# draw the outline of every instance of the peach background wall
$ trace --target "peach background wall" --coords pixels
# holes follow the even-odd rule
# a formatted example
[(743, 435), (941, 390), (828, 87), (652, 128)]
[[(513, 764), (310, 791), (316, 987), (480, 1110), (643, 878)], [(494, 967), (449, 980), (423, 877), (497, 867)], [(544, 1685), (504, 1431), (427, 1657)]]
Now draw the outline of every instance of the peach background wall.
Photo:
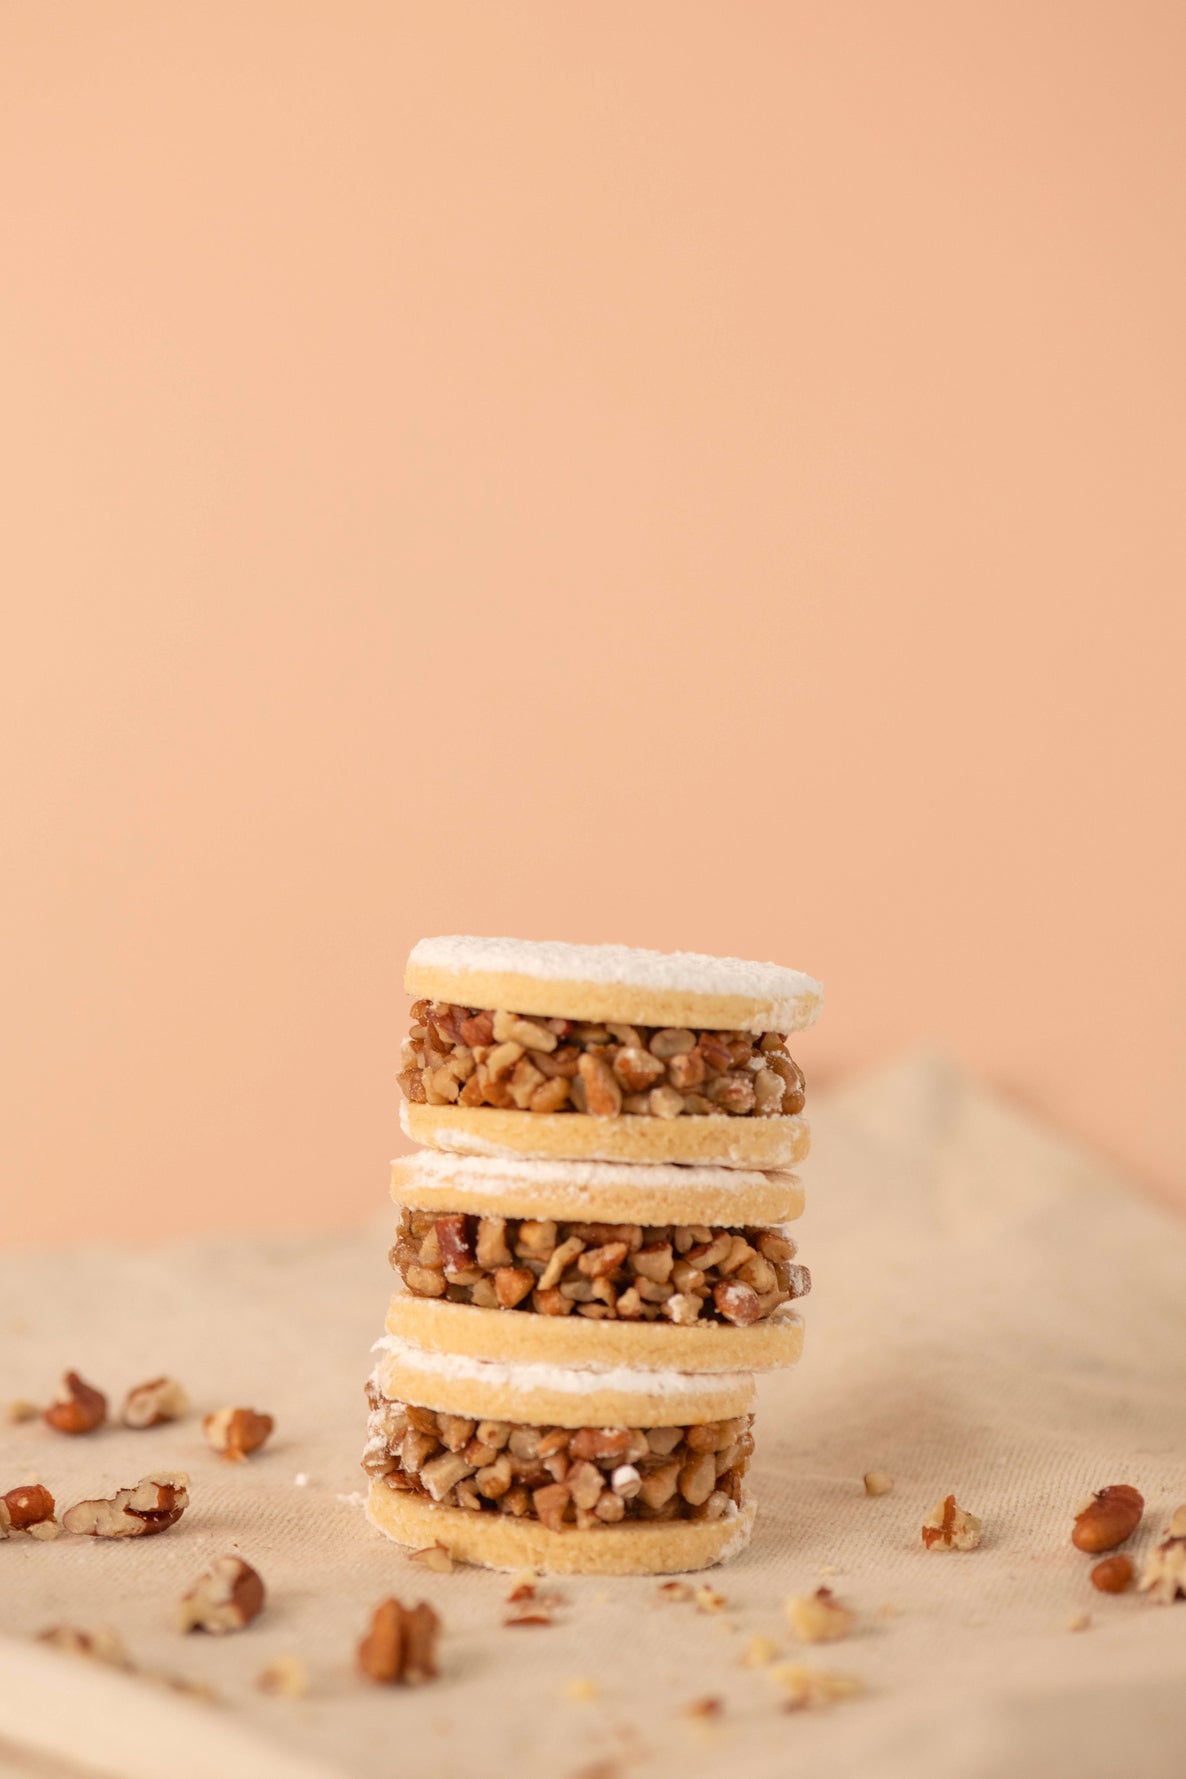
[(797, 1052), (821, 1082), (934, 1038), (1167, 1193), (1184, 1194), (1183, 531), (1186, 9), (1174, 3), (838, 3), (270, 0), (2, 0), (3, 699), (3, 1237), (149, 1236), (187, 1228), (339, 1224), (380, 1207), (395, 1126), (402, 955), (422, 931), (505, 931), (774, 955), (826, 979), (827, 1017)]

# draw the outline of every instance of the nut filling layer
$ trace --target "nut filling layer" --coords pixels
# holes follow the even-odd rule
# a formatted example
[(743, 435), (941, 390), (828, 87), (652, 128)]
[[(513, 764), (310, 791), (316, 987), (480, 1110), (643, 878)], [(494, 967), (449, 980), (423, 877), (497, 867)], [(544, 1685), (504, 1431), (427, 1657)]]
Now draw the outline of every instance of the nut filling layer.
[(589, 1023), (555, 1018), (537, 1019), (511, 1012), (475, 1009), (422, 999), (412, 1006), (412, 1029), (403, 1047), (400, 1086), (407, 1100), (432, 1105), (485, 1106), (545, 1113), (578, 1112), (606, 1118), (634, 1115), (673, 1119), (685, 1114), (770, 1117), (798, 1114), (805, 1104), (804, 1078), (780, 1035)]
[(371, 1409), (363, 1468), (397, 1491), (412, 1491), (446, 1506), (537, 1519), (552, 1531), (631, 1521), (720, 1520), (736, 1513), (753, 1445), (751, 1414), (720, 1422), (658, 1428), (561, 1428), (492, 1420), (478, 1421), (388, 1399), (371, 1380), (367, 1392)]
[(796, 1243), (776, 1229), (596, 1223), (431, 1213), (404, 1209), (390, 1260), (412, 1294), (494, 1309), (517, 1309), (556, 1317), (575, 1313), (594, 1320), (667, 1321), (684, 1326), (700, 1321), (749, 1326), (773, 1315), (781, 1305), (810, 1291), (810, 1272), (794, 1261)]

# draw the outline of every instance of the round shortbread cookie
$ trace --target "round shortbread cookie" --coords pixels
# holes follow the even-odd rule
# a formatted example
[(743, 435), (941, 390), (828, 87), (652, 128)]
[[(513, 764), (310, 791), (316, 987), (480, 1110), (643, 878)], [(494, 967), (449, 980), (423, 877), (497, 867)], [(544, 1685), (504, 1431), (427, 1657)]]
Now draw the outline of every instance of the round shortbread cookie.
[(391, 1194), (396, 1203), (421, 1211), (648, 1225), (695, 1224), (733, 1228), (780, 1225), (801, 1216), (805, 1192), (794, 1173), (717, 1167), (495, 1158), (464, 1156), (441, 1150), (428, 1150), (395, 1159), (391, 1165)]
[(401, 1128), (415, 1143), (464, 1154), (500, 1157), (519, 1155), (540, 1158), (722, 1166), (767, 1171), (790, 1168), (806, 1157), (810, 1144), (809, 1125), (802, 1115), (765, 1117), (717, 1115), (686, 1115), (670, 1120), (654, 1116), (599, 1117), (581, 1113), (543, 1113), (487, 1107), (432, 1106), (404, 1101), (400, 1106)]
[(664, 953), (616, 945), (584, 945), (469, 936), (443, 936), (421, 940), (410, 952), (404, 986), (410, 994), (470, 1007), (596, 1022), (611, 1021), (662, 1027), (789, 1033), (810, 1027), (820, 1012), (823, 989), (812, 977), (780, 965), (682, 952)]
[(390, 1539), (416, 1549), (442, 1543), (455, 1559), (496, 1569), (538, 1568), (554, 1573), (617, 1575), (674, 1573), (704, 1568), (737, 1556), (748, 1543), (756, 1509), (746, 1502), (734, 1516), (713, 1521), (628, 1522), (583, 1531), (573, 1527), (553, 1532), (533, 1518), (441, 1506), (410, 1491), (395, 1491), (376, 1478), (370, 1485), (366, 1514), (373, 1525)]
[(392, 1296), (386, 1320), (387, 1333), (431, 1351), (513, 1363), (568, 1365), (580, 1368), (603, 1365), (692, 1372), (753, 1371), (790, 1366), (800, 1358), (803, 1342), (802, 1317), (789, 1309), (744, 1328), (709, 1320), (681, 1327), (664, 1320), (635, 1322), (490, 1309), (415, 1296), (402, 1290)]
[(621, 1366), (576, 1367), (543, 1363), (507, 1363), (422, 1348), (390, 1334), (375, 1344), (379, 1358), (374, 1377), (385, 1397), (476, 1419), (495, 1419), (561, 1427), (637, 1427), (682, 1426), (733, 1418), (751, 1411), (756, 1391), (753, 1376), (745, 1372), (687, 1373)]

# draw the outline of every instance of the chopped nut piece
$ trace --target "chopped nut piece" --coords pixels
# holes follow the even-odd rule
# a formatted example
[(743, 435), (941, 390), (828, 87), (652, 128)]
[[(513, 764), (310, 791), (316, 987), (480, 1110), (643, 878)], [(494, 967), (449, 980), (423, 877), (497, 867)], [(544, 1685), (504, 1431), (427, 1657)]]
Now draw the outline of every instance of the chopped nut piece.
[(695, 1588), (693, 1597), (698, 1610), (703, 1613), (714, 1614), (722, 1610), (726, 1604), (725, 1597), (706, 1584)]
[(567, 1698), (576, 1702), (592, 1702), (600, 1696), (601, 1688), (596, 1680), (586, 1677), (577, 1677), (565, 1682), (564, 1693)]
[(949, 1495), (936, 1503), (922, 1524), (922, 1539), (927, 1549), (970, 1551), (981, 1543), (981, 1523), (979, 1519), (958, 1506), (954, 1495)]
[(175, 1380), (167, 1377), (157, 1377), (133, 1388), (127, 1394), (121, 1412), (121, 1420), (125, 1426), (137, 1429), (145, 1429), (180, 1418), (188, 1411), (189, 1403), (185, 1392)]
[(693, 1596), (693, 1590), (687, 1583), (680, 1581), (669, 1581), (659, 1585), (658, 1591), (661, 1598), (669, 1602), (683, 1602), (691, 1600)]
[(197, 1581), (180, 1602), (177, 1615), (177, 1627), (184, 1632), (199, 1630), (218, 1635), (226, 1634), (242, 1629), (259, 1615), (265, 1603), (265, 1588), (259, 1573), (240, 1557), (224, 1556), (216, 1561)]
[(599, 1056), (586, 1052), (580, 1056), (578, 1063), (579, 1075), (583, 1084), (589, 1113), (599, 1117), (615, 1117), (621, 1112), (622, 1090), (606, 1062)]
[(88, 1384), (74, 1371), (64, 1374), (55, 1399), (45, 1410), (43, 1418), (49, 1426), (57, 1431), (71, 1435), (84, 1435), (93, 1431), (103, 1423), (106, 1417), (107, 1401), (103, 1394)]
[(894, 1478), (884, 1471), (872, 1471), (865, 1474), (863, 1480), (866, 1495), (870, 1497), (881, 1497), (891, 1492), (894, 1486)]
[(301, 1698), (306, 1696), (311, 1688), (307, 1666), (300, 1657), (290, 1655), (278, 1657), (258, 1672), (255, 1685), (262, 1691), (275, 1696), (290, 1698)]
[(1087, 1505), (1077, 1514), (1071, 1536), (1072, 1543), (1079, 1549), (1088, 1553), (1106, 1552), (1125, 1541), (1138, 1526), (1144, 1511), (1144, 1500), (1141, 1494), (1129, 1484), (1111, 1485), (1096, 1493)]
[(1134, 1566), (1130, 1557), (1121, 1553), (1103, 1559), (1092, 1568), (1090, 1578), (1093, 1585), (1099, 1591), (1116, 1594), (1126, 1591), (1134, 1579)]
[(0, 1540), (25, 1532), (42, 1540), (56, 1536), (58, 1529), (55, 1517), (55, 1501), (49, 1490), (40, 1484), (17, 1486), (0, 1497)]
[(7, 1404), (5, 1412), (5, 1419), (11, 1424), (17, 1424), (27, 1422), (39, 1418), (42, 1412), (36, 1404), (22, 1399), (16, 1399)]
[(742, 1665), (749, 1667), (762, 1667), (767, 1666), (778, 1658), (780, 1651), (778, 1644), (768, 1637), (754, 1634), (749, 1640), (741, 1658)]
[(784, 1605), (792, 1629), (798, 1639), (806, 1643), (830, 1642), (842, 1639), (850, 1633), (855, 1623), (855, 1614), (839, 1602), (828, 1587), (821, 1587), (812, 1595), (789, 1597)]
[[(451, 1573), (455, 1567), (455, 1561), (448, 1548), (439, 1542), (426, 1548), (414, 1550), (408, 1553), (408, 1560), (435, 1572), (442, 1573)], [(479, 1491), (485, 1493), (480, 1488), (480, 1472), (479, 1475)], [(509, 1485), (509, 1463), (508, 1465), (508, 1487)]]
[(495, 1289), (500, 1307), (510, 1309), (524, 1300), (536, 1285), (536, 1275), (528, 1269), (524, 1268), (499, 1267), (494, 1274)]
[(1186, 1536), (1174, 1536), (1164, 1541), (1147, 1558), (1138, 1584), (1140, 1591), (1149, 1593), (1156, 1603), (1169, 1604), (1179, 1598), (1186, 1598)]
[(250, 1453), (262, 1447), (271, 1434), (275, 1424), (272, 1416), (247, 1408), (227, 1407), (206, 1416), (203, 1421), (203, 1430), (210, 1446), (228, 1461), (242, 1462)]
[(115, 1632), (109, 1629), (101, 1629), (92, 1633), (72, 1626), (57, 1625), (39, 1633), (36, 1640), (65, 1653), (83, 1657), (118, 1669), (131, 1669), (132, 1663), (121, 1640)]
[(843, 1701), (864, 1692), (864, 1683), (855, 1676), (813, 1667), (806, 1664), (788, 1663), (770, 1667), (767, 1672), (786, 1694), (786, 1709), (793, 1710), (813, 1708)]
[(62, 1527), (69, 1533), (108, 1538), (117, 1538), (160, 1534), (175, 1525), (188, 1506), (188, 1476), (183, 1473), (159, 1473), (144, 1478), (136, 1486), (118, 1491), (113, 1498), (80, 1501), (62, 1515)]
[(419, 1683), (437, 1678), (436, 1647), (440, 1629), (439, 1617), (426, 1602), (409, 1609), (394, 1598), (388, 1598), (375, 1609), (369, 1630), (358, 1645), (358, 1664), (365, 1677), (378, 1684)]

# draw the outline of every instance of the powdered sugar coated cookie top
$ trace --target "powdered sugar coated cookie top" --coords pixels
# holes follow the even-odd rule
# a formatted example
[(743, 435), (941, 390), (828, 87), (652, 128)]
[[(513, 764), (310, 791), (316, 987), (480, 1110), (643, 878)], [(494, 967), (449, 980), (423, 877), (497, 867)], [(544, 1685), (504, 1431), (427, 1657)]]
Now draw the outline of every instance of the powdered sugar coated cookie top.
[(686, 996), (754, 1004), (750, 1013), (735, 1007), (737, 1029), (793, 1031), (815, 1023), (822, 999), (822, 985), (806, 974), (777, 964), (686, 952), (665, 953), (613, 944), (587, 945), (564, 942), (454, 935), (421, 939), (413, 949), (408, 960), (409, 986), (414, 986), (424, 972), (438, 972), (447, 978), (526, 978), (537, 983), (582, 984), (605, 990), (621, 989), (633, 996)]

